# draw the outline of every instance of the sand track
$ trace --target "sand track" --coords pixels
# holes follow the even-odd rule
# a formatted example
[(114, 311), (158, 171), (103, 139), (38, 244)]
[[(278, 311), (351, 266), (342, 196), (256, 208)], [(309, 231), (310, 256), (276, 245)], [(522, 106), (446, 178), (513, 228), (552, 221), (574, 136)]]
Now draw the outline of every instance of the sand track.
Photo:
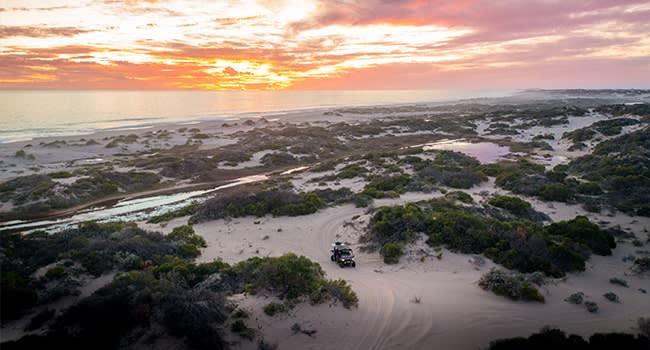
[[(254, 256), (277, 256), (289, 252), (304, 255), (320, 263), (329, 278), (342, 278), (349, 282), (358, 295), (360, 300), (358, 309), (347, 310), (339, 306), (300, 304), (288, 315), (268, 317), (260, 311), (269, 300), (261, 296), (244, 298), (257, 326), (267, 340), (279, 344), (281, 348), (321, 349), (326, 348), (349, 349), (418, 349), (436, 347), (448, 349), (480, 349), (496, 338), (528, 335), (546, 325), (556, 325), (570, 332), (586, 335), (599, 331), (630, 331), (639, 316), (650, 316), (650, 298), (636, 290), (640, 287), (650, 289), (649, 279), (630, 276), (625, 277), (630, 283), (630, 288), (617, 288), (608, 283), (608, 278), (625, 272), (620, 259), (634, 248), (629, 244), (620, 246), (612, 257), (593, 257), (586, 272), (569, 276), (569, 280), (545, 287), (547, 304), (514, 302), (481, 290), (476, 284), (481, 275), (495, 265), (489, 261), (478, 270), (468, 261), (470, 257), (444, 250), (441, 261), (430, 255), (421, 262), (419, 256), (404, 257), (399, 265), (385, 266), (378, 253), (361, 253), (357, 242), (368, 219), (364, 209), (344, 205), (326, 209), (312, 215), (288, 218), (240, 218), (227, 221), (219, 220), (195, 225), (196, 231), (207, 239), (208, 246), (199, 260), (208, 261), (219, 257), (230, 264)], [(341, 269), (330, 260), (329, 250), (332, 241), (349, 241), (355, 250), (358, 267)], [(583, 291), (602, 307), (598, 314), (590, 314), (582, 307), (568, 304), (562, 300), (575, 291)], [(292, 333), (289, 328), (295, 323), (308, 325), (318, 331), (314, 338)], [(613, 305), (602, 298), (602, 293), (613, 289), (621, 297), (622, 303)], [(425, 197), (423, 193), (394, 200), (395, 203)], [(243, 341), (241, 348), (255, 348), (255, 344)], [(415, 296), (422, 298), (420, 303), (412, 302)], [(392, 203), (382, 200), (381, 205)]]

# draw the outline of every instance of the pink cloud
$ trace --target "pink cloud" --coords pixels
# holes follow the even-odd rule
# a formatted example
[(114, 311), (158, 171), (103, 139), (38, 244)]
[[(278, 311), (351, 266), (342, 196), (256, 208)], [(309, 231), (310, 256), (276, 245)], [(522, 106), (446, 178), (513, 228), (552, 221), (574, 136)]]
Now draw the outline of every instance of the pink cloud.
[(647, 88), (650, 80), (650, 58), (638, 58), (636, 59), (627, 59), (615, 62), (602, 59), (584, 59), (567, 61), (541, 62), (530, 65), (499, 67), (478, 67), (460, 70), (447, 70), (445, 66), (417, 63), (396, 63), (349, 71), (339, 76), (304, 80), (295, 84), (294, 89), (357, 89), (361, 90), (374, 89), (506, 89), (533, 88), (548, 88), (621, 87), (634, 87)]

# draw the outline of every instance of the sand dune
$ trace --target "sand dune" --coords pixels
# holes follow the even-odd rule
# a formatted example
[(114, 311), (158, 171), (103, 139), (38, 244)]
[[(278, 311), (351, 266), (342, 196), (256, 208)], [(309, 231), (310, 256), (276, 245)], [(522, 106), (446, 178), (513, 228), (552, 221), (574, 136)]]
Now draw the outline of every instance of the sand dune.
[[(241, 303), (253, 314), (251, 326), (260, 330), (267, 340), (284, 348), (388, 349), (393, 348), (418, 349), (435, 347), (453, 349), (479, 349), (496, 338), (530, 334), (545, 325), (554, 325), (585, 336), (598, 331), (629, 331), (638, 317), (650, 314), (650, 298), (636, 289), (650, 287), (650, 281), (646, 278), (627, 276), (631, 288), (616, 287), (608, 282), (609, 278), (623, 275), (625, 271), (621, 258), (634, 248), (629, 244), (621, 244), (612, 257), (592, 257), (585, 272), (571, 275), (564, 281), (555, 281), (545, 288), (546, 304), (514, 302), (481, 290), (476, 284), (482, 274), (495, 265), (488, 260), (480, 269), (470, 262), (470, 256), (443, 251), (442, 260), (435, 258), (431, 249), (420, 242), (398, 265), (386, 266), (377, 253), (361, 253), (356, 243), (369, 216), (364, 214), (365, 210), (346, 205), (324, 210), (312, 215), (293, 218), (244, 218), (215, 221), (196, 225), (195, 230), (206, 238), (208, 245), (200, 259), (207, 262), (217, 257), (232, 263), (254, 256), (279, 255), (289, 252), (304, 255), (319, 262), (330, 278), (342, 278), (348, 281), (359, 295), (359, 309), (346, 310), (340, 306), (301, 304), (288, 315), (269, 317), (260, 311), (267, 301), (264, 296), (244, 297)], [(329, 260), (328, 246), (335, 240), (351, 242), (357, 256), (358, 267), (342, 269)], [(591, 315), (582, 307), (567, 303), (562, 300), (575, 291), (582, 291), (601, 306), (599, 313)], [(290, 329), (294, 322), (318, 331), (313, 337), (292, 333)], [(622, 298), (620, 305), (605, 301), (601, 294), (613, 289)], [(403, 202), (436, 195), (415, 194), (394, 200), (382, 200), (380, 204)], [(242, 342), (241, 348), (255, 348), (254, 343)], [(415, 297), (422, 298), (420, 303), (413, 302)], [(354, 215), (361, 215), (357, 220), (351, 220)]]

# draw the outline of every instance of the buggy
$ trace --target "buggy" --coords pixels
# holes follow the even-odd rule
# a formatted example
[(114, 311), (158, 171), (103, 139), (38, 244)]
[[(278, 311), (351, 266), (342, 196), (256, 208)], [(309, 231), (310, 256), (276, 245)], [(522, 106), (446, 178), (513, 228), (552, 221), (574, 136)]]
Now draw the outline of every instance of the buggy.
[(342, 268), (348, 266), (355, 267), (356, 265), (352, 249), (347, 245), (343, 243), (339, 242), (334, 242), (332, 245), (331, 256), (331, 260), (336, 263)]

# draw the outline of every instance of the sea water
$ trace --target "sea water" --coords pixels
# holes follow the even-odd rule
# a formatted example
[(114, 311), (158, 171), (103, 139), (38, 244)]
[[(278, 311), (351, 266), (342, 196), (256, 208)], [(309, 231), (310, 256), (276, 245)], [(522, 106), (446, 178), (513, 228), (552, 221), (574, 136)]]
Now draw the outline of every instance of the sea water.
[(105, 129), (135, 129), (173, 122), (192, 124), (197, 121), (215, 119), (225, 119), (248, 114), (257, 114), (267, 112), (278, 112), (346, 106), (378, 105), (440, 102), (482, 97), (500, 97), (512, 95), (516, 91), (508, 90), (489, 91), (421, 90), (336, 91), (98, 91), (65, 91), (33, 90), (29, 91), (0, 91), (0, 143), (28, 140), (38, 137), (51, 137), (88, 134)]

